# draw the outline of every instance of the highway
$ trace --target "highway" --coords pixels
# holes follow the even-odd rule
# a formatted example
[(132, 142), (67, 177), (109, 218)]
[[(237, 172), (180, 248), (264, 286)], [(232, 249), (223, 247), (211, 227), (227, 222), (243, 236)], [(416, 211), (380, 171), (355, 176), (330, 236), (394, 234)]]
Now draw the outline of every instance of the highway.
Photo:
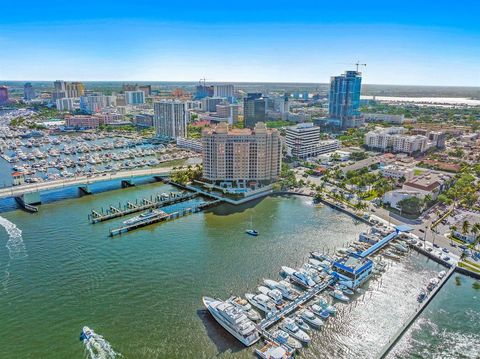
[(28, 184), (0, 189), (0, 198), (17, 197), (27, 193), (49, 190), (80, 185), (84, 185), (99, 182), (117, 179), (129, 179), (135, 177), (161, 175), (169, 175), (173, 167), (164, 167), (160, 168), (138, 169), (126, 171), (121, 171), (113, 173), (106, 173), (88, 176), (79, 176), (58, 180)]

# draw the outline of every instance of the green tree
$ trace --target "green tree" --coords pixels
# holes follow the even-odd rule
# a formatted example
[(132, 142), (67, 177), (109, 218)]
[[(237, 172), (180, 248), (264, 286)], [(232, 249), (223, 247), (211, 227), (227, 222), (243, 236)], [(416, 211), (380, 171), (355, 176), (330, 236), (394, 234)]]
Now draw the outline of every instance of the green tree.
[(403, 213), (414, 215), (418, 215), (422, 209), (423, 207), (423, 201), (420, 199), (416, 197), (409, 197), (411, 198), (406, 198), (398, 202), (398, 205)]

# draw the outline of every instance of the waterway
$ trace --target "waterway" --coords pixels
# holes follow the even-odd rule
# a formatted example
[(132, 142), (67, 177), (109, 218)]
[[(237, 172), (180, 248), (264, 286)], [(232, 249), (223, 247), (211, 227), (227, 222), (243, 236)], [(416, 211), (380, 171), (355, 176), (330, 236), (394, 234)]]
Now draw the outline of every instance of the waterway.
[[(72, 199), (77, 190), (50, 193), (53, 199), (66, 198), (61, 201), (52, 201), (46, 198), (38, 213), (32, 215), (16, 209), (10, 201), (3, 201), (0, 208), (7, 211), (0, 214), (0, 289), (0, 358), (55, 358), (87, 358), (84, 345), (77, 339), (82, 326), (87, 325), (105, 337), (114, 349), (126, 358), (253, 358), (252, 349), (243, 347), (219, 326), (202, 306), (201, 297), (207, 295), (224, 298), (232, 294), (242, 295), (254, 291), (264, 278), (278, 279), (281, 265), (298, 266), (305, 261), (309, 251), (340, 247), (355, 239), (367, 226), (355, 222), (349, 217), (326, 207), (316, 208), (307, 197), (271, 197), (240, 206), (224, 205), (170, 222), (154, 225), (113, 238), (108, 237), (108, 230), (118, 226), (125, 218), (92, 225), (88, 223), (87, 216), (90, 210), (173, 190), (169, 185), (155, 183), (132, 188), (115, 190)], [(366, 292), (357, 296), (352, 304), (338, 304), (341, 313), (329, 321), (325, 328), (313, 335), (312, 343), (300, 352), (302, 358), (372, 358), (414, 309), (417, 292), (441, 267), (413, 251), (398, 261), (390, 260), (386, 273), (365, 286)], [(479, 320), (478, 293), (468, 282), (459, 286), (449, 282), (441, 294), (447, 298), (431, 304), (446, 311), (457, 293), (463, 296), (460, 308)], [(411, 353), (421, 353), (431, 342), (427, 335), (423, 345), (404, 345), (400, 355), (407, 359)], [(457, 326), (464, 326), (469, 338), (477, 338), (478, 327), (472, 326), (460, 317)], [(244, 234), (251, 221), (261, 236), (251, 237)], [(185, 202), (163, 210), (172, 211), (192, 204)], [(446, 318), (440, 316), (427, 319), (435, 323)]]

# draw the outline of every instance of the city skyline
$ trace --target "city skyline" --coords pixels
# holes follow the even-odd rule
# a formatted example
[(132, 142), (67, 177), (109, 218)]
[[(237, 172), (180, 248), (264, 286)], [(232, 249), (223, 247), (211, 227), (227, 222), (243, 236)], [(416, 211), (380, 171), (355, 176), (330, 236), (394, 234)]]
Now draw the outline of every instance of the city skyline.
[(328, 83), (331, 76), (355, 68), (354, 63), (358, 61), (369, 64), (363, 71), (364, 83), (371, 84), (475, 86), (480, 82), (480, 30), (476, 23), (474, 6), (443, 7), (438, 1), (435, 7), (424, 4), (404, 4), (400, 7), (388, 7), (378, 2), (359, 5), (350, 1), (343, 2), (342, 6), (309, 2), (300, 8), (286, 2), (253, 4), (248, 1), (241, 6), (226, 4), (217, 7), (213, 1), (200, 6), (187, 1), (179, 5), (172, 4), (152, 5), (147, 2), (138, 2), (133, 6), (125, 2), (95, 4), (94, 12), (88, 2), (81, 7), (54, 2), (48, 9), (28, 0), (21, 13), (14, 12), (13, 4), (3, 4), (0, 19), (0, 78), (4, 80), (47, 81), (61, 79), (84, 81), (196, 81), (205, 76), (209, 82), (285, 82)]

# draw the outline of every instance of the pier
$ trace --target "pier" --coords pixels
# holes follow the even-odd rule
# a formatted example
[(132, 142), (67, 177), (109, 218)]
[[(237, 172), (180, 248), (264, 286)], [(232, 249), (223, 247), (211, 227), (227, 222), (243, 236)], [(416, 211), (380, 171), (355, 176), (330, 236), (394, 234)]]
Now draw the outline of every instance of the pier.
[(128, 215), (146, 210), (159, 208), (192, 199), (198, 196), (198, 193), (192, 193), (180, 194), (171, 192), (168, 197), (160, 194), (148, 199), (144, 198), (139, 201), (138, 200), (134, 203), (128, 202), (122, 206), (119, 204), (118, 208), (111, 205), (104, 214), (103, 210), (92, 210), (88, 217), (91, 223), (93, 224)]
[(416, 310), (388, 342), (382, 349), (375, 359), (382, 359), (386, 358), (389, 353), (394, 347), (402, 337), (431, 301), (455, 271), (455, 267), (453, 266), (449, 268), (447, 273), (441, 280), (437, 286), (431, 291), (427, 297)]
[(221, 202), (219, 199), (215, 201), (207, 202), (202, 204), (171, 213), (170, 214), (163, 212), (156, 216), (143, 221), (138, 222), (130, 225), (126, 225), (122, 227), (110, 230), (110, 237), (112, 237), (140, 228), (153, 224), (167, 221), (172, 220), (202, 211), (203, 210), (217, 204)]

